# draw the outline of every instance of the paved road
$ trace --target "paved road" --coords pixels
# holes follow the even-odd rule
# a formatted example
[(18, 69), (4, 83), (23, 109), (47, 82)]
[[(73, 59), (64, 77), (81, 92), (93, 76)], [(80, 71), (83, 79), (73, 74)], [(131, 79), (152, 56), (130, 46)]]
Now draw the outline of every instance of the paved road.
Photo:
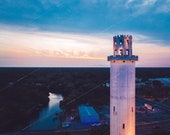
[(170, 106), (164, 104), (159, 102), (154, 101), (150, 101), (143, 98), (136, 98), (136, 102), (139, 102), (145, 104), (143, 103), (147, 103), (153, 106), (155, 106), (159, 108), (168, 112), (170, 112)]
[(169, 132), (170, 134), (170, 119), (168, 120), (158, 121), (147, 123), (140, 124), (136, 125), (136, 131), (137, 135), (147, 135), (153, 133), (151, 134), (156, 133), (160, 133)]
[[(170, 119), (166, 120), (160, 121), (157, 121), (148, 123), (144, 123), (138, 124), (136, 126), (136, 135), (145, 135), (152, 134), (169, 132), (170, 134)], [(47, 131), (26, 131), (14, 133), (10, 133), (0, 134), (1, 135), (59, 135), (59, 134), (61, 131), (49, 130), (45, 130)], [(78, 130), (68, 130), (70, 134), (71, 135), (89, 135), (88, 129), (82, 129)], [(65, 130), (61, 130), (63, 131)], [(164, 135), (163, 133), (162, 135)]]
[[(142, 103), (142, 104), (147, 103), (153, 106), (157, 106), (155, 107), (161, 109), (159, 110), (164, 110), (164, 112), (166, 111), (167, 113), (163, 113), (159, 114), (159, 119), (162, 117), (160, 116), (164, 117), (164, 121), (163, 119), (159, 121), (155, 121), (153, 120), (158, 118), (158, 115), (155, 115), (155, 117), (148, 117), (148, 121), (150, 118), (150, 120), (155, 122), (153, 122), (138, 124), (136, 126), (136, 131), (137, 135), (143, 135), (154, 134), (159, 133), (163, 135), (165, 131), (169, 132), (169, 135), (170, 135), (170, 117), (168, 116), (170, 116), (168, 112), (170, 112), (170, 107), (161, 103), (150, 101), (147, 100), (142, 98), (137, 98), (136, 101)], [(165, 115), (167, 119), (165, 121)]]
[[(40, 130), (38, 131), (25, 131), (21, 132), (9, 133), (0, 134), (1, 135), (58, 135), (63, 131), (63, 132), (68, 130), (55, 131), (56, 130)], [(69, 130), (67, 131), (71, 134), (69, 135), (89, 135), (88, 129), (80, 129), (78, 130)]]

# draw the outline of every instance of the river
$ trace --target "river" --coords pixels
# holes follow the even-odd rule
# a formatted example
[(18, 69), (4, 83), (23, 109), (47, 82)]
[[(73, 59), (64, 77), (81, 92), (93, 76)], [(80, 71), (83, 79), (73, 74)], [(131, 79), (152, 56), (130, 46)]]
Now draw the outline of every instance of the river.
[(49, 93), (49, 100), (50, 98), (49, 102), (48, 107), (45, 108), (41, 111), (38, 119), (32, 122), (29, 126), (28, 130), (43, 130), (56, 129), (59, 125), (60, 124), (59, 117), (57, 117), (56, 112), (60, 112), (62, 111), (59, 106), (59, 102), (64, 99), (63, 98), (62, 95), (55, 94), (51, 93)]

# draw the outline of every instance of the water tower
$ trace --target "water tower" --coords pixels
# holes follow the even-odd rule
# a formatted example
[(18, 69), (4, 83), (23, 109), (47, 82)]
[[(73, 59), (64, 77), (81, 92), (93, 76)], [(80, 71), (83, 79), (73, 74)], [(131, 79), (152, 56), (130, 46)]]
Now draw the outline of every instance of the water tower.
[(114, 55), (108, 56), (108, 61), (110, 61), (110, 135), (135, 135), (135, 61), (138, 61), (138, 56), (133, 55), (132, 52), (132, 36), (130, 35), (118, 35), (113, 37), (113, 54)]

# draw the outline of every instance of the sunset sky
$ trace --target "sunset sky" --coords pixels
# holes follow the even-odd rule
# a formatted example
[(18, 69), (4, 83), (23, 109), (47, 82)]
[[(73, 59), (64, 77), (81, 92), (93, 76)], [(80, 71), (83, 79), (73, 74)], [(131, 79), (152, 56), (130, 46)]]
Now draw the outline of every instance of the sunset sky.
[(107, 56), (112, 55), (112, 36), (121, 34), (133, 36), (133, 54), (139, 56), (139, 61), (136, 63), (137, 67), (169, 67), (170, 65), (170, 0), (0, 0), (0, 67), (109, 67), (109, 63), (107, 60)]

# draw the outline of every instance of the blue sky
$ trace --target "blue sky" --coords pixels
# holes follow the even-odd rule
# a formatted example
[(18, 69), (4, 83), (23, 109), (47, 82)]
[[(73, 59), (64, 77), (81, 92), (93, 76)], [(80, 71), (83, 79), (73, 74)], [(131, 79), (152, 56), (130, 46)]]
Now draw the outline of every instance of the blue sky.
[(0, 59), (0, 66), (53, 66), (60, 67), (67, 66), (71, 67), (78, 66), (102, 67), (109, 66), (109, 62), (107, 62), (106, 57), (112, 54), (112, 36), (119, 34), (131, 34), (133, 37), (133, 44), (134, 54), (139, 55), (139, 62), (137, 62), (137, 66), (146, 67), (151, 67), (170, 66), (170, 7), (170, 0), (111, 0), (52, 0), (0, 0)]

